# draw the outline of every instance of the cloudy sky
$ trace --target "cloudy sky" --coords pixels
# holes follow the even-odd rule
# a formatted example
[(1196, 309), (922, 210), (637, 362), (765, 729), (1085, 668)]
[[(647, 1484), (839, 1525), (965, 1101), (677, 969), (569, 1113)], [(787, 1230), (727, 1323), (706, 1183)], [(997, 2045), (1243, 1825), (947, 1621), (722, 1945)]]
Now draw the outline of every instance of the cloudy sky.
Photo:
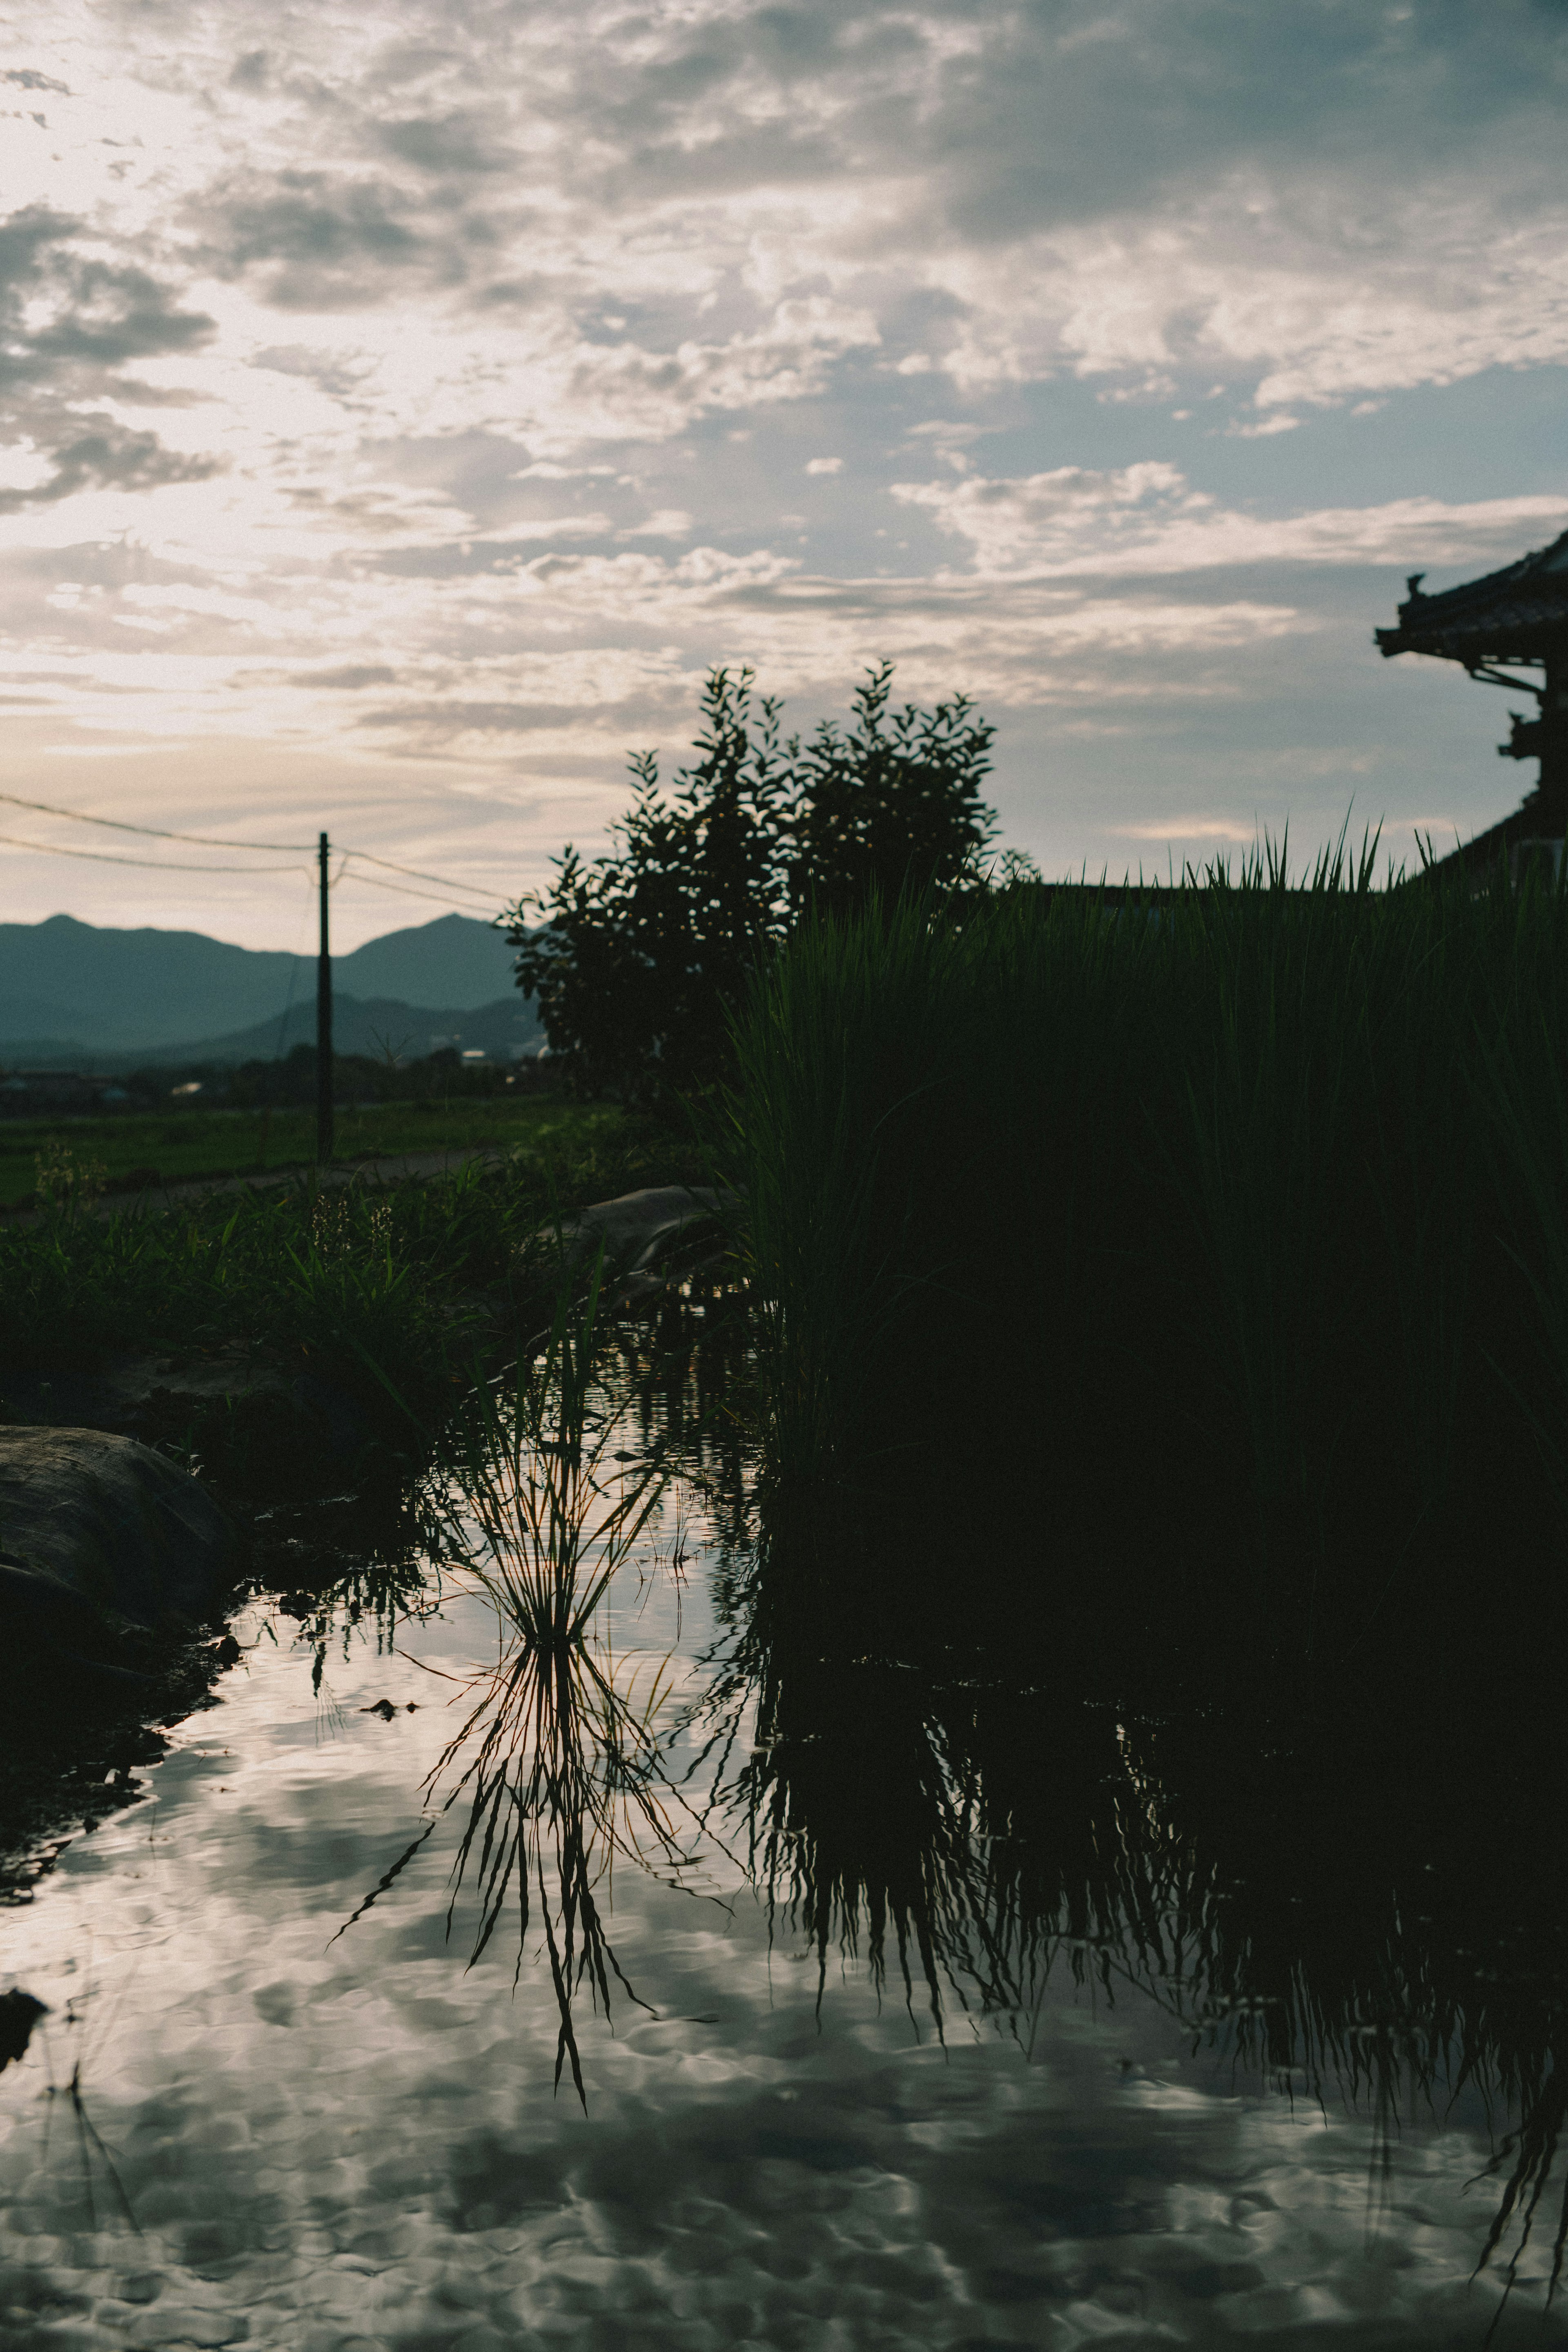
[[(1407, 856), (1416, 825), (1448, 838), (1501, 814), (1534, 773), (1498, 761), (1508, 701), (1438, 664), (1380, 660), (1370, 641), (1415, 568), (1439, 586), (1548, 541), (1568, 523), (1568, 0), (781, 0), (286, 1), (30, 0), (0, 15), (0, 611), (5, 790), (80, 811), (250, 842), (333, 837), (458, 879), (482, 908), (541, 879), (563, 839), (595, 844), (623, 802), (626, 751), (688, 743), (703, 669), (747, 661), (802, 724), (845, 704), (860, 667), (886, 654), (914, 699), (966, 690), (999, 728), (994, 793), (1005, 835), (1052, 871), (1159, 866), (1283, 828), (1308, 850), (1352, 814)], [(301, 864), (235, 853), (254, 877), (75, 862), (5, 845), (4, 915), (188, 925), (255, 945), (301, 946), (309, 908)], [(349, 872), (337, 903), (343, 945), (440, 911)], [(6, 809), (8, 839), (225, 862)]]

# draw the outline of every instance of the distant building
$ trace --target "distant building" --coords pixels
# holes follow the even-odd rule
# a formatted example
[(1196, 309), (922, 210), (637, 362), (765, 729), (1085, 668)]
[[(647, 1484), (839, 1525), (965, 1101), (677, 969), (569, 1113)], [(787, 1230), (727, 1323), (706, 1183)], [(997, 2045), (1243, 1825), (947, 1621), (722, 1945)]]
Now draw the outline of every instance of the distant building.
[[(1537, 856), (1560, 873), (1568, 827), (1568, 537), (1567, 530), (1549, 546), (1479, 579), (1428, 597), (1421, 589), (1424, 573), (1411, 574), (1395, 628), (1376, 630), (1375, 640), (1384, 657), (1411, 652), (1458, 662), (1471, 677), (1532, 698), (1537, 715), (1513, 714), (1510, 739), (1498, 748), (1502, 757), (1540, 761), (1539, 781), (1516, 811), (1438, 862), (1446, 866), (1457, 861), (1479, 877), (1505, 859), (1517, 876), (1521, 859)], [(1510, 674), (1520, 670), (1540, 672), (1539, 679)]]

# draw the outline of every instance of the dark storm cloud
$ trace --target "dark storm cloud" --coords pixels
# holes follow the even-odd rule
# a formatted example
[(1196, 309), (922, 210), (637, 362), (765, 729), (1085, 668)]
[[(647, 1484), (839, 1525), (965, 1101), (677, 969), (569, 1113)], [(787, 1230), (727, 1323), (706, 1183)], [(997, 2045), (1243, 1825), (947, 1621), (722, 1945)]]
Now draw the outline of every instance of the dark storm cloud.
[(144, 403), (163, 397), (146, 386), (121, 383), (115, 372), (127, 362), (190, 352), (216, 331), (210, 317), (182, 307), (177, 295), (141, 265), (81, 249), (88, 234), (82, 223), (42, 206), (30, 206), (0, 222), (0, 425), (6, 439), (26, 437), (50, 468), (40, 483), (0, 494), (0, 513), (58, 502), (85, 488), (112, 488), (139, 490), (208, 478), (220, 468), (213, 460), (184, 457), (165, 448), (154, 433), (128, 430), (104, 413), (82, 414), (83, 397), (120, 394)]
[(0, 221), (0, 393), (16, 387), (37, 390), (85, 378), (101, 384), (105, 374), (129, 360), (189, 352), (205, 342), (215, 331), (214, 320), (201, 312), (180, 308), (178, 297), (143, 268), (80, 251), (86, 225), (36, 205)]
[(253, 271), (262, 275), (264, 298), (282, 309), (351, 309), (377, 302), (416, 273), (461, 274), (408, 219), (409, 202), (395, 188), (319, 171), (289, 170), (271, 175), (251, 174), (206, 193), (195, 209), (202, 223), (207, 260), (223, 276), (238, 277)]
[(91, 427), (58, 443), (47, 451), (53, 470), (44, 482), (28, 489), (0, 492), (0, 514), (58, 501), (87, 489), (147, 490), (166, 485), (205, 480), (223, 469), (216, 459), (183, 456), (167, 449), (152, 432), (131, 432), (106, 416), (76, 420)]

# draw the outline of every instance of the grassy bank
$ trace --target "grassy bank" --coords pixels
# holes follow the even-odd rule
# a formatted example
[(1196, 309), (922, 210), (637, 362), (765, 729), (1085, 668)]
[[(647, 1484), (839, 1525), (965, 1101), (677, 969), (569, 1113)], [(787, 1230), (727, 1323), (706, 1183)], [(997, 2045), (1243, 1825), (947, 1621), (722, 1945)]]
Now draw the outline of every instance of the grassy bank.
[[(0, 1120), (0, 1211), (32, 1204), (40, 1163), (67, 1150), (79, 1167), (96, 1169), (106, 1190), (127, 1191), (205, 1178), (307, 1168), (315, 1155), (316, 1130), (314, 1108), (279, 1106), (271, 1108), (172, 1110), (81, 1118)], [(339, 1108), (335, 1120), (334, 1153), (342, 1161), (497, 1145), (528, 1150), (571, 1150), (614, 1127), (616, 1114), (605, 1108), (565, 1104), (552, 1098), (515, 1099), (499, 1095), (483, 1098), (427, 1098)]]
[(507, 1346), (553, 1286), (534, 1239), (552, 1213), (651, 1183), (689, 1180), (702, 1171), (687, 1142), (611, 1109), (585, 1108), (539, 1119), (529, 1148), (429, 1182), (315, 1189), (307, 1179), (276, 1190), (205, 1197), (160, 1213), (96, 1216), (77, 1162), (56, 1160), (54, 1185), (38, 1222), (0, 1229), (0, 1307), (8, 1342), (0, 1395), (13, 1404), (28, 1375), (87, 1370), (121, 1352), (170, 1351), (183, 1360), (236, 1346), (306, 1381), (329, 1422), (345, 1402), (349, 1430), (337, 1450), (352, 1452), (353, 1427), (407, 1444), (438, 1427), (450, 1394), (495, 1348)]
[[(1173, 1644), (1328, 1673), (1421, 1638), (1470, 1599), (1477, 1559), (1504, 1559), (1514, 1609), (1554, 1608), (1568, 1494), (1568, 898), (1532, 888), (1475, 898), (1429, 881), (1386, 892), (1340, 858), (1296, 891), (1267, 866), (1119, 907), (1086, 893), (1014, 889), (950, 926), (910, 908), (806, 931), (757, 982), (738, 1027), (742, 1075), (728, 1135), (732, 1175), (749, 1188), (773, 1475), (781, 1492), (858, 1487), (887, 1512), (951, 1528), (950, 1563), (975, 1541), (1020, 1545), (1029, 1570), (1007, 1580), (1066, 1643), (1114, 1643), (1158, 1621)], [(1453, 1657), (1450, 1672), (1485, 1671), (1493, 1650)], [(1521, 1622), (1501, 1643), (1510, 1657), (1529, 1643)]]

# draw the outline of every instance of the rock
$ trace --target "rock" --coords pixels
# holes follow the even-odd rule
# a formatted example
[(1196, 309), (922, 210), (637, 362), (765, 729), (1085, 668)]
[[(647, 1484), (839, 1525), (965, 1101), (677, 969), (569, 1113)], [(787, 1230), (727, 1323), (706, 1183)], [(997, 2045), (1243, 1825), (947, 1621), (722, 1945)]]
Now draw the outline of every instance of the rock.
[(739, 1193), (715, 1188), (673, 1186), (649, 1188), (585, 1208), (560, 1223), (559, 1235), (569, 1255), (574, 1257), (604, 1244), (606, 1272), (620, 1275), (642, 1274), (664, 1257), (689, 1227), (717, 1222), (740, 1203)]
[(38, 2019), (48, 2013), (47, 2006), (19, 1989), (14, 1989), (0, 1996), (0, 2071), (14, 2062), (19, 2063), (26, 2053), (32, 2031)]
[(207, 1621), (224, 1592), (234, 1540), (228, 1522), (206, 1491), (165, 1457), (132, 1439), (92, 1429), (0, 1428), (0, 1612), (48, 1631), (69, 1632), (118, 1620), (146, 1629)]

